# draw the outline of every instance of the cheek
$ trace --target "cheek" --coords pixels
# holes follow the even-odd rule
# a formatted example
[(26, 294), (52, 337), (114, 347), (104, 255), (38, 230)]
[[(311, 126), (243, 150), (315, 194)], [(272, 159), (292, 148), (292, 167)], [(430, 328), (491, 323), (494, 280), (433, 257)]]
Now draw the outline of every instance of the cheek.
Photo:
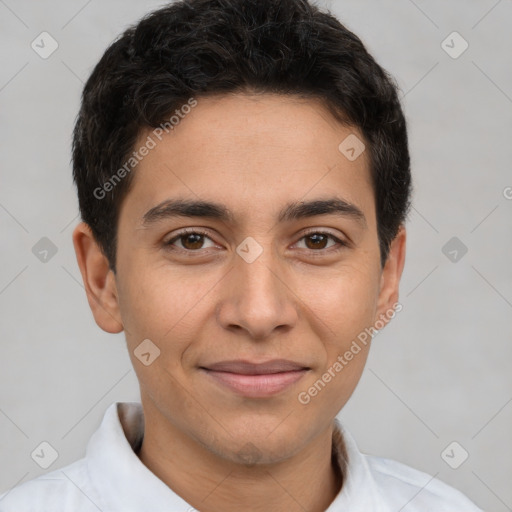
[[(182, 389), (184, 378), (182, 364), (184, 354), (197, 336), (201, 323), (199, 316), (203, 313), (204, 301), (199, 300), (204, 294), (196, 287), (181, 287), (183, 283), (170, 277), (164, 278), (165, 273), (161, 268), (159, 273), (132, 273), (136, 277), (123, 287), (120, 304), (126, 339), (132, 362), (140, 384), (153, 398), (157, 402), (164, 400), (172, 389)], [(147, 338), (155, 345), (150, 345), (149, 352), (159, 355), (147, 366), (137, 355), (142, 353), (141, 344)], [(183, 394), (175, 392), (177, 402), (174, 407), (185, 407)], [(174, 283), (180, 283), (180, 289), (176, 287)]]
[(379, 286), (379, 274), (369, 266), (348, 265), (316, 282), (316, 286), (312, 287), (304, 282), (300, 296), (303, 301), (323, 323), (329, 333), (328, 339), (333, 342), (328, 345), (342, 346), (348, 341), (353, 339), (363, 330), (372, 324), (376, 312)]
[[(160, 351), (157, 367), (166, 368), (166, 372), (181, 380), (183, 370), (182, 366), (188, 359), (190, 351), (207, 327), (206, 323), (210, 321), (213, 309), (212, 300), (215, 299), (215, 283), (219, 280), (218, 276), (203, 276), (199, 279), (196, 272), (181, 272), (178, 276), (176, 271), (167, 266), (161, 266), (155, 269), (129, 273), (133, 278), (126, 282), (120, 293), (120, 305), (127, 343), (132, 355), (141, 342), (146, 339), (151, 340)], [(138, 376), (145, 380), (158, 378), (152, 373)], [(133, 359), (134, 366), (141, 366), (137, 360)]]
[(164, 337), (170, 330), (179, 329), (182, 322), (186, 323), (196, 313), (197, 307), (204, 300), (208, 290), (208, 283), (196, 275), (188, 277), (186, 273), (177, 274), (164, 266), (159, 267), (139, 265), (135, 265), (127, 272), (128, 278), (123, 279), (123, 285), (120, 291), (120, 303), (121, 313), (128, 329), (140, 333), (144, 330), (158, 338)]

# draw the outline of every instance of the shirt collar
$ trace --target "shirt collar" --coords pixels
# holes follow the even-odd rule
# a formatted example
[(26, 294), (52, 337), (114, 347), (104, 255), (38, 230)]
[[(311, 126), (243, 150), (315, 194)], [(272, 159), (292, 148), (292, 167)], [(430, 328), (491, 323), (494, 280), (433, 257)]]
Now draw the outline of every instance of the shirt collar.
[(335, 427), (333, 433), (333, 449), (337, 456), (338, 463), (343, 475), (343, 481), (341, 490), (325, 512), (343, 512), (349, 510), (353, 512), (390, 512), (384, 504), (382, 498), (373, 477), (366, 458), (359, 450), (354, 439), (339, 421), (335, 418)]
[(125, 512), (138, 512), (142, 510), (148, 510), (152, 512), (162, 512), (171, 510), (177, 512), (189, 512), (191, 507), (143, 464), (134, 451), (133, 446), (139, 443), (142, 438), (144, 425), (142, 404), (135, 402), (117, 402), (110, 405), (106, 411), (100, 428), (93, 434), (87, 447), (86, 456), (89, 474), (93, 484), (103, 499), (102, 510), (121, 510)]
[[(136, 512), (140, 510), (186, 512), (191, 511), (191, 506), (175, 493), (140, 461), (136, 453), (142, 441), (144, 426), (143, 406), (138, 402), (115, 402), (109, 406), (105, 413), (101, 426), (92, 436), (87, 447), (86, 457), (88, 470), (92, 483), (103, 499), (103, 507), (107, 510), (122, 510), (126, 512)], [(387, 512), (381, 501), (365, 457), (360, 453), (354, 440), (336, 418), (333, 436), (333, 455), (343, 475), (342, 489), (326, 512), (339, 512), (349, 510), (353, 512), (373, 511)]]

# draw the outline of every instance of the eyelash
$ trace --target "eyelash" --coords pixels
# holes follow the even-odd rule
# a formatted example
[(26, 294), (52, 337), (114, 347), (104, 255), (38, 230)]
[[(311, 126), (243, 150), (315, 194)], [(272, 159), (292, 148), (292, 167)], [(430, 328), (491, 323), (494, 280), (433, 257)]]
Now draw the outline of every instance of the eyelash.
[[(315, 256), (322, 256), (328, 251), (329, 253), (333, 252), (337, 252), (348, 246), (349, 244), (335, 236), (329, 232), (316, 230), (312, 230), (303, 234), (302, 237), (297, 241), (300, 241), (309, 236), (316, 234), (328, 236), (338, 244), (338, 248), (333, 248), (333, 247), (315, 250), (316, 249), (305, 249)], [(174, 242), (189, 234), (195, 234), (204, 236), (210, 239), (209, 233), (199, 228), (185, 228), (171, 239), (164, 243), (165, 247), (174, 250), (182, 251), (191, 255), (194, 253), (200, 253), (201, 249), (193, 250), (178, 248), (173, 248)]]

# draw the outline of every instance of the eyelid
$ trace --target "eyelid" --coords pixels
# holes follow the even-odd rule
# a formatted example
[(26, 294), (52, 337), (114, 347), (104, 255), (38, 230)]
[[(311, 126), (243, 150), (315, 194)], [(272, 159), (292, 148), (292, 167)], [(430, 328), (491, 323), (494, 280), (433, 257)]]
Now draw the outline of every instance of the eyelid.
[(331, 236), (341, 242), (349, 243), (347, 242), (349, 241), (342, 239), (340, 235), (334, 233), (327, 228), (315, 227), (317, 228), (307, 228), (303, 233), (302, 231), (301, 237), (300, 239), (306, 236), (313, 234), (322, 234)]
[[(180, 230), (175, 234), (168, 240), (163, 242), (165, 246), (170, 245), (177, 240), (182, 237), (188, 234), (198, 234), (210, 239), (213, 243), (214, 241), (211, 236), (211, 233), (204, 228), (188, 227)], [(190, 252), (199, 252), (197, 251), (187, 251)]]

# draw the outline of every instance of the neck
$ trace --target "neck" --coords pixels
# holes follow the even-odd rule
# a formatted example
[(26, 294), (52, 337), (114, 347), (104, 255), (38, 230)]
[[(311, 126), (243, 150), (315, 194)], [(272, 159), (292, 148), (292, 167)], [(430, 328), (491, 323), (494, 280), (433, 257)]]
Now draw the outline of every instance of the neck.
[(203, 512), (238, 512), (242, 510), (253, 512), (303, 511), (322, 512), (328, 508), (340, 490), (342, 482), (342, 476), (335, 457), (332, 456), (333, 424), (317, 436), (301, 451), (286, 460), (271, 464), (240, 465), (214, 454), (168, 422), (160, 421), (147, 421), (145, 414), (144, 438), (138, 455), (143, 464), (189, 504)]

